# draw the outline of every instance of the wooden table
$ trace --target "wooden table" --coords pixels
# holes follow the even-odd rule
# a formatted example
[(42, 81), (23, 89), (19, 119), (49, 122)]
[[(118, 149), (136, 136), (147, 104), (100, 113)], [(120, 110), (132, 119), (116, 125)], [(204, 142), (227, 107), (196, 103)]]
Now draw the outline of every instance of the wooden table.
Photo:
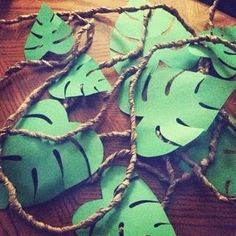
[[(179, 188), (174, 195), (167, 211), (167, 213), (176, 231), (177, 235), (182, 236), (231, 236), (236, 235), (236, 207), (232, 205), (217, 201), (207, 190), (201, 187), (199, 183), (193, 181), (188, 184)], [(94, 199), (100, 196), (99, 184), (95, 184), (90, 186), (75, 187), (54, 200), (44, 204), (27, 209), (27, 211), (33, 214), (36, 218), (54, 225), (63, 225), (71, 223), (71, 217), (74, 211), (83, 203), (88, 200)], [(0, 125), (2, 126), (7, 117), (16, 110), (33, 88), (37, 87), (47, 78), (47, 74), (38, 73), (27, 68), (13, 76), (12, 83), (3, 90), (0, 90)], [(29, 24), (18, 24), (12, 27), (7, 27), (0, 30), (0, 75), (2, 76), (7, 68), (24, 58), (23, 51), (25, 40), (29, 31)], [(195, 0), (156, 0), (151, 2), (157, 4), (164, 3), (173, 6), (178, 9), (180, 13), (192, 27), (199, 31), (203, 29), (207, 21), (208, 15), (208, 7)], [(0, 236), (44, 236), (55, 235), (50, 233), (42, 232), (33, 228), (23, 221), (11, 211), (8, 209), (0, 211)], [(113, 25), (117, 15), (113, 14), (109, 14), (100, 18), (109, 24), (105, 24), (100, 21), (96, 23), (96, 32), (93, 45), (89, 52), (97, 61), (102, 61), (109, 58), (109, 41), (111, 33), (111, 27), (108, 25)], [(100, 6), (114, 7), (126, 5), (126, 0), (115, 0), (117, 1), (105, 0), (96, 1), (88, 0), (48, 0), (47, 3), (55, 10), (73, 10), (77, 9), (84, 10)], [(0, 0), (0, 18), (5, 18), (10, 19), (22, 14), (37, 12), (41, 4), (41, 0), (34, 1), (30, 0)], [(128, 121), (126, 117), (120, 113), (115, 103), (111, 108), (107, 117), (98, 132), (102, 132), (114, 130), (125, 130), (128, 126)], [(92, 97), (88, 101), (88, 108), (82, 106), (79, 111), (75, 109), (69, 117), (73, 120), (85, 121), (96, 114), (101, 106), (102, 99), (96, 99), (96, 103)], [(140, 171), (142, 176), (157, 195), (162, 198), (166, 188), (159, 183), (154, 177), (147, 173)], [(236, 20), (222, 13), (217, 12), (215, 20), (216, 25), (224, 25), (235, 24)], [(105, 141), (105, 156), (125, 146), (123, 142)], [(117, 77), (112, 69), (109, 69), (104, 72), (111, 82), (114, 82)], [(228, 105), (231, 111), (236, 108), (232, 98)], [(75, 234), (73, 233), (66, 233), (67, 236)]]

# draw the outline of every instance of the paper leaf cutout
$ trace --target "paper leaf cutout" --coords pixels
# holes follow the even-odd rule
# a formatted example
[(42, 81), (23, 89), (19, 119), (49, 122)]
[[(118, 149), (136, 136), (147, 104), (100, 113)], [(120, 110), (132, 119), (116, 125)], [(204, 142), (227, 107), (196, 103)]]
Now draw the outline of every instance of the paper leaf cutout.
[[(103, 146), (99, 138), (94, 131), (86, 131), (74, 136), (72, 140), (57, 144), (43, 140), (34, 139), (29, 137), (25, 137), (18, 135), (8, 137), (4, 143), (3, 150), (2, 164), (4, 171), (16, 188), (21, 203), (25, 206), (29, 206), (50, 200), (67, 189), (83, 181), (96, 171), (103, 158)], [(32, 131), (45, 133), (52, 135), (62, 135), (78, 127), (79, 123), (69, 122), (65, 111), (62, 105), (56, 100), (47, 99), (39, 102), (26, 114), (18, 124), (17, 128), (27, 129)], [(0, 196), (1, 207), (4, 205), (5, 193), (1, 191)]]
[[(92, 227), (87, 229), (82, 229), (77, 231), (78, 235), (83, 236), (101, 236), (105, 235), (108, 236), (119, 235), (119, 228), (123, 227), (124, 231), (123, 235), (127, 236), (142, 235), (165, 235), (172, 236), (176, 235), (159, 201), (143, 180), (136, 176), (133, 179), (120, 205), (108, 213)], [(88, 202), (81, 206), (75, 213), (73, 217), (73, 223), (78, 223), (82, 220), (86, 219), (89, 215), (93, 213), (99, 209), (108, 205), (116, 188), (124, 178), (125, 168), (121, 167), (112, 167), (104, 172), (101, 182), (102, 194), (102, 199)]]
[[(111, 56), (114, 56), (126, 54), (136, 49), (141, 41), (143, 29), (143, 21), (144, 17), (147, 13), (147, 11), (139, 11), (141, 12), (129, 13), (125, 12), (119, 16), (112, 34), (110, 46)], [(149, 50), (156, 44), (161, 43), (174, 41), (182, 39), (189, 38), (191, 35), (177, 19), (175, 16), (162, 9), (157, 9), (152, 11), (152, 15), (150, 18), (145, 39), (143, 55), (146, 55)], [(199, 58), (198, 56), (193, 56), (188, 50), (188, 45), (178, 49), (166, 49), (158, 50), (153, 56), (148, 67), (149, 72), (155, 70), (160, 60), (166, 63), (167, 65), (179, 68), (186, 69), (192, 68), (195, 65)], [(119, 74), (124, 69), (137, 62), (135, 60), (131, 61), (129, 60), (115, 64), (115, 69)], [(146, 1), (139, 1), (133, 0), (129, 2), (128, 6), (133, 6), (149, 3)]]
[[(221, 77), (226, 78), (230, 78), (236, 75), (236, 52), (229, 48), (221, 44), (205, 43), (207, 47), (195, 46), (189, 47), (190, 52), (196, 55), (201, 57), (210, 58), (212, 62), (213, 66), (215, 70)], [(210, 31), (205, 31), (200, 34), (206, 35), (204, 34), (211, 34), (217, 36), (223, 37), (228, 40), (232, 42), (235, 42), (236, 34), (236, 26), (229, 26), (231, 27), (221, 28), (214, 28)]]
[(68, 97), (85, 96), (91, 95), (93, 94), (110, 90), (111, 86), (103, 74), (101, 70), (96, 70), (92, 72), (91, 71), (98, 68), (97, 64), (88, 54), (84, 54), (80, 56), (76, 64), (68, 74), (65, 78), (62, 79), (58, 82), (53, 85), (49, 89), (49, 93), (54, 97), (63, 99)]
[(35, 22), (32, 28), (29, 36), (27, 39), (25, 46), (25, 58), (31, 60), (38, 60), (42, 58), (49, 52), (51, 52), (59, 55), (68, 53), (71, 49), (73, 47), (74, 41), (71, 28), (59, 17), (45, 4), (42, 4), (39, 12)]
[[(217, 152), (216, 157), (214, 162), (207, 170), (206, 175), (210, 182), (222, 193), (229, 196), (236, 196), (236, 177), (235, 173), (236, 165), (236, 149), (235, 144), (236, 138), (235, 134), (228, 129), (226, 129), (221, 136), (217, 148)], [(209, 151), (208, 148), (211, 136), (210, 132), (205, 133), (207, 134), (202, 135), (195, 141), (191, 144), (189, 149), (187, 153), (188, 153), (192, 160), (198, 163), (205, 157), (207, 156)], [(185, 171), (190, 171), (190, 169), (182, 160), (179, 164), (180, 168)]]
[[(155, 72), (147, 75), (146, 71), (143, 73), (137, 86), (137, 91), (135, 95), (135, 102), (137, 108), (137, 112), (142, 118), (137, 127), (137, 150), (138, 154), (145, 157), (158, 156), (171, 152), (182, 146), (187, 144), (196, 138), (211, 125), (218, 112), (228, 97), (235, 88), (236, 81), (227, 81), (219, 79), (215, 77), (198, 73), (171, 68), (160, 68)], [(129, 102), (123, 98), (128, 95), (128, 80), (120, 97), (120, 105), (123, 111), (129, 113)], [(147, 92), (143, 91), (147, 82), (148, 81)]]

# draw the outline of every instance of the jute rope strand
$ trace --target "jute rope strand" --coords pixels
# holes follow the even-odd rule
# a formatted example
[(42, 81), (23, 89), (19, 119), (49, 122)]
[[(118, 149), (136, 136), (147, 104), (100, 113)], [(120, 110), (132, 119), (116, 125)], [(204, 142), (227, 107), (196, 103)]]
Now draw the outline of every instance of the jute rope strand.
[[(37, 66), (50, 68), (61, 67), (66, 65), (69, 60), (71, 60), (70, 56), (64, 60), (59, 61), (33, 60), (22, 61), (17, 63), (13, 66), (9, 67), (4, 76), (0, 80), (0, 89), (5, 86), (9, 83), (11, 77), (14, 73), (18, 72), (27, 66)], [(109, 61), (105, 61), (99, 64), (97, 69), (101, 69), (115, 65), (118, 62), (123, 61), (127, 59), (134, 59), (140, 54), (143, 49), (143, 45), (141, 43), (136, 50), (132, 51), (125, 55), (118, 56), (113, 58)], [(184, 19), (180, 16), (177, 10), (171, 7), (164, 5), (150, 6), (146, 5), (147, 9), (159, 9), (157, 8), (163, 9), (169, 12), (175, 16), (192, 35), (196, 36), (195, 32), (189, 25), (185, 23)], [(63, 17), (68, 16), (69, 21), (71, 21), (75, 18), (78, 20), (76, 21), (86, 25), (88, 22), (87, 20), (81, 17), (77, 11), (71, 11), (64, 13), (57, 13), (58, 15)], [(14, 20), (10, 20), (3, 20), (5, 19), (0, 20), (0, 24), (11, 24), (15, 23), (20, 22), (25, 19), (29, 19), (26, 16), (21, 16)], [(135, 12), (141, 10), (142, 8), (129, 7), (125, 8), (120, 8), (110, 9), (110, 11), (114, 10), (114, 12), (117, 12), (117, 9), (125, 9), (122, 11), (117, 13), (123, 13), (126, 9), (128, 13), (129, 12)], [(92, 12), (96, 12), (104, 8), (99, 8), (95, 9), (91, 9), (89, 15)], [(30, 20), (32, 15), (28, 15)], [(37, 16), (37, 14), (33, 14), (32, 16)], [(88, 73), (94, 72), (93, 70)], [(102, 11), (98, 13), (103, 13)]]
[(218, 6), (219, 0), (214, 0), (213, 4), (212, 5), (209, 9), (209, 17), (208, 24), (209, 28), (213, 28), (214, 26), (213, 21), (217, 7)]
[(171, 163), (170, 158), (168, 155), (165, 159), (166, 165), (166, 169), (169, 176), (170, 185), (169, 185), (167, 190), (163, 201), (162, 200), (162, 204), (163, 208), (166, 208), (170, 201), (170, 198), (171, 196), (174, 192), (176, 184), (176, 181), (174, 169)]
[[(182, 23), (185, 28), (194, 35), (196, 35), (194, 30), (189, 26), (188, 26), (184, 20), (179, 14), (177, 10), (172, 7), (170, 7), (166, 5), (156, 5), (152, 6), (148, 5), (142, 5), (144, 6), (136, 7), (125, 7), (111, 8), (101, 7), (82, 12), (83, 11), (73, 11), (74, 14), (80, 16), (84, 18), (90, 18), (94, 16), (96, 14), (119, 13), (120, 14), (124, 12), (134, 12), (148, 10), (162, 9), (167, 11), (171, 13), (176, 16), (178, 20)], [(26, 20), (34, 20), (37, 16), (37, 14), (32, 14), (28, 15), (22, 15), (14, 19), (9, 20), (1, 19), (0, 20), (0, 25), (11, 25), (17, 23), (19, 23)], [(57, 12), (58, 15), (64, 18), (68, 18), (72, 13), (71, 11), (67, 11), (65, 12)]]
[[(146, 56), (142, 57), (139, 65), (130, 68), (120, 75), (108, 97), (107, 101), (95, 118), (89, 120), (73, 131), (63, 136), (52, 136), (31, 132), (27, 130), (17, 130), (13, 128), (18, 120), (26, 113), (30, 105), (39, 98), (44, 90), (55, 81), (62, 77), (72, 67), (75, 60), (78, 56), (89, 48), (92, 42), (94, 28), (93, 24), (87, 24), (90, 28), (86, 30), (87, 34), (87, 44), (81, 49), (72, 53), (72, 60), (70, 60), (63, 70), (52, 76), (41, 86), (33, 91), (25, 101), (11, 117), (7, 120), (6, 125), (0, 132), (1, 144), (5, 135), (14, 135), (18, 134), (38, 138), (51, 140), (56, 142), (60, 142), (69, 139), (76, 134), (89, 128), (93, 128), (100, 123), (109, 105), (112, 101), (121, 84), (130, 74), (135, 75), (131, 77), (129, 89), (129, 101), (131, 113), (130, 116), (130, 123), (131, 129), (123, 132), (118, 132), (114, 131), (109, 133), (101, 134), (100, 138), (113, 137), (130, 137), (130, 149), (124, 149), (114, 153), (106, 158), (97, 171), (88, 181), (93, 182), (99, 178), (104, 170), (118, 158), (123, 157), (130, 156), (130, 161), (127, 168), (125, 178), (117, 189), (109, 205), (99, 210), (86, 219), (77, 224), (59, 227), (49, 225), (37, 220), (31, 215), (25, 212), (17, 199), (16, 190), (13, 185), (5, 175), (0, 166), (0, 182), (3, 182), (9, 194), (9, 199), (10, 207), (25, 220), (37, 228), (51, 232), (60, 233), (71, 231), (81, 228), (85, 228), (89, 227), (99, 220), (107, 213), (120, 203), (133, 175), (136, 166), (146, 169), (157, 176), (162, 182), (170, 184), (163, 202), (164, 207), (168, 204), (170, 196), (172, 195), (177, 185), (189, 180), (193, 176), (195, 176), (216, 195), (218, 199), (229, 202), (229, 198), (221, 195), (202, 173), (202, 167), (197, 164), (183, 154), (182, 159), (192, 167), (192, 173), (188, 174), (184, 173), (181, 177), (176, 179), (172, 165), (168, 157), (166, 160), (166, 167), (169, 174), (169, 178), (159, 172), (154, 168), (137, 160), (136, 143), (136, 127), (135, 104), (134, 98), (135, 88), (137, 82), (153, 54), (157, 50), (167, 48), (174, 48), (181, 47), (187, 44), (206, 42), (220, 43), (236, 51), (236, 45), (219, 37), (209, 35), (196, 37), (195, 33), (183, 20), (175, 9), (163, 5), (155, 6), (150, 6), (146, 5), (138, 8), (134, 7), (106, 8), (101, 7), (84, 12), (77, 11), (73, 12), (74, 16), (85, 17), (92, 17), (98, 13), (102, 14), (116, 12), (116, 13), (129, 12), (135, 12), (141, 10), (148, 10), (161, 8), (167, 10), (176, 16), (181, 23), (195, 36), (188, 39), (168, 43), (158, 44), (153, 47)], [(33, 15), (21, 16), (12, 20), (0, 20), (0, 24), (5, 25), (9, 25), (26, 20), (34, 19), (38, 15), (34, 14)], [(210, 151), (207, 160), (209, 160), (206, 167), (214, 160), (215, 151), (214, 147), (216, 146), (219, 135), (217, 129), (214, 136), (216, 140), (210, 143)], [(119, 61), (127, 59), (133, 56), (132, 53), (123, 57), (101, 63), (100, 68), (110, 67)], [(150, 11), (144, 21), (144, 33), (142, 39), (142, 46), (145, 40), (145, 31), (147, 28)], [(70, 21), (74, 18), (71, 12), (58, 13)], [(137, 54), (142, 51), (136, 51)]]
[(209, 182), (207, 178), (203, 175), (201, 167), (196, 163), (190, 159), (187, 155), (183, 153), (181, 156), (182, 160), (191, 166), (192, 167), (192, 171), (195, 177), (197, 177), (197, 178), (203, 186), (207, 187), (207, 189), (208, 189), (215, 195), (217, 199), (225, 202), (229, 202), (229, 201), (228, 197), (225, 196), (220, 193), (219, 192), (214, 186), (214, 185)]
[(200, 165), (203, 171), (205, 171), (209, 165), (213, 162), (214, 162), (217, 150), (217, 144), (219, 141), (220, 136), (222, 131), (225, 126), (223, 121), (221, 120), (220, 120), (214, 129), (213, 132), (211, 140), (209, 144), (209, 151), (208, 156), (201, 161)]
[[(69, 139), (78, 133), (94, 127), (94, 125), (99, 123), (102, 119), (104, 117), (105, 113), (111, 102), (114, 97), (115, 92), (120, 86), (128, 74), (135, 72), (142, 67), (142, 61), (137, 68), (136, 66), (130, 68), (121, 74), (110, 93), (108, 93), (108, 101), (104, 105), (100, 111), (95, 118), (91, 119), (85, 123), (79, 125), (79, 127), (68, 133), (64, 135), (60, 136), (54, 136), (38, 133), (36, 133), (24, 130), (14, 130), (14, 134), (17, 134), (17, 132), (22, 135), (50, 140), (56, 142), (61, 142)], [(166, 48), (174, 48), (181, 47), (188, 44), (198, 43), (205, 42), (212, 42), (218, 44), (222, 44), (230, 48), (236, 52), (236, 45), (227, 40), (221, 38), (216, 36), (208, 35), (193, 37), (187, 39), (181, 40), (175, 42), (165, 43), (154, 45), (147, 55), (142, 58), (143, 62), (148, 63), (153, 54), (158, 50)], [(24, 103), (22, 105), (14, 115), (13, 113), (13, 118), (8, 118), (14, 121), (14, 125), (18, 120), (14, 120), (15, 117), (19, 116), (18, 113), (22, 114), (24, 110)], [(0, 130), (0, 135), (4, 133), (5, 134), (11, 134), (11, 129), (13, 125), (9, 129), (5, 129)], [(35, 97), (34, 91), (30, 96)], [(25, 103), (28, 104), (28, 99)]]

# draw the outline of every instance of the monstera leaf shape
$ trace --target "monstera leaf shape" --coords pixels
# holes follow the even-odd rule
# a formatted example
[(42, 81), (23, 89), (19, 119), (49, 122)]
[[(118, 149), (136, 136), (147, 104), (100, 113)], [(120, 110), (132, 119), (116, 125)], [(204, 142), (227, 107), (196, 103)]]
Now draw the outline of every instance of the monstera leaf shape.
[(69, 52), (74, 44), (74, 40), (72, 35), (72, 31), (69, 25), (68, 25), (49, 8), (46, 4), (42, 4), (42, 5), (35, 22), (32, 28), (29, 36), (27, 39), (25, 46), (25, 58), (31, 60), (38, 60), (45, 56), (49, 52), (57, 54), (65, 54)]
[[(147, 13), (147, 11), (139, 11), (141, 12), (129, 13), (125, 12), (119, 16), (112, 34), (111, 42), (110, 44), (111, 56), (114, 56), (126, 54), (136, 49), (141, 41), (143, 33), (143, 25), (144, 17)], [(143, 56), (147, 54), (147, 53), (155, 44), (169, 42), (191, 37), (191, 33), (185, 29), (183, 25), (179, 22), (175, 16), (162, 9), (157, 9), (152, 11), (152, 14), (149, 21), (145, 38)], [(164, 62), (170, 66), (185, 69), (191, 68), (195, 65), (199, 58), (198, 56), (193, 56), (188, 50), (188, 46), (177, 49), (168, 49), (158, 50), (153, 56), (148, 66), (148, 70), (151, 71), (155, 70), (160, 60)], [(126, 60), (115, 65), (115, 69), (119, 74), (124, 68), (128, 67), (136, 62), (135, 60)], [(130, 0), (127, 6), (136, 6), (148, 4), (148, 1), (142, 0)]]
[[(29, 206), (50, 200), (67, 189), (79, 183), (87, 178), (94, 172), (100, 164), (103, 158), (103, 146), (99, 138), (94, 131), (87, 131), (78, 134), (69, 141), (59, 143), (49, 142), (45, 140), (40, 140), (28, 137), (24, 137), (19, 135), (9, 136), (4, 143), (3, 149), (2, 164), (5, 173), (13, 183), (16, 188), (21, 203), (25, 206)], [(43, 100), (34, 105), (31, 109), (20, 121), (16, 127), (22, 129), (27, 129), (34, 132), (39, 132), (52, 135), (62, 135), (78, 127), (79, 123), (69, 122), (65, 111), (63, 107), (58, 101), (49, 99)], [(1, 188), (0, 195), (1, 208), (6, 207), (6, 195)]]
[[(187, 144), (196, 138), (211, 125), (219, 110), (236, 86), (236, 82), (222, 80), (211, 76), (198, 73), (171, 68), (158, 68), (155, 73), (149, 74), (147, 92), (143, 91), (147, 82), (147, 72), (143, 73), (137, 86), (137, 91), (135, 95), (137, 114), (142, 117), (137, 129), (137, 153), (144, 157), (159, 156), (171, 152), (182, 146)], [(124, 99), (128, 92), (120, 94), (120, 106), (124, 112), (129, 113), (129, 106), (128, 101)], [(125, 87), (123, 91), (128, 91), (128, 87)]]
[[(236, 52), (225, 46), (221, 44), (205, 43), (206, 47), (202, 47), (198, 46), (189, 47), (190, 52), (196, 55), (201, 57), (210, 58), (212, 62), (213, 66), (215, 70), (221, 77), (226, 78), (230, 78), (236, 75)], [(236, 43), (235, 41), (236, 35), (236, 26), (230, 26), (232, 27), (220, 28), (214, 28), (210, 31), (205, 31), (200, 34), (206, 35), (204, 34), (211, 34), (213, 35), (222, 37), (232, 42), (232, 43)]]
[[(229, 196), (236, 196), (236, 177), (235, 173), (236, 165), (236, 149), (235, 144), (236, 138), (235, 134), (228, 128), (226, 128), (220, 138), (217, 148), (216, 158), (212, 165), (207, 169), (206, 175), (210, 182), (222, 193)], [(208, 149), (208, 145), (210, 141), (211, 135), (210, 131), (202, 135), (195, 141), (191, 143), (189, 148), (187, 152), (193, 161), (200, 163), (201, 160), (208, 155), (209, 150)], [(179, 164), (180, 168), (185, 171), (189, 171), (191, 170), (182, 160)]]
[[(132, 180), (130, 185), (120, 205), (108, 213), (99, 221), (91, 227), (87, 229), (78, 230), (78, 235), (83, 236), (101, 236), (105, 235), (107, 236), (122, 235), (126, 236), (143, 235), (173, 236), (176, 235), (159, 201), (154, 194), (145, 183), (144, 181), (137, 176), (135, 176)], [(125, 168), (121, 167), (112, 167), (104, 172), (101, 182), (102, 194), (102, 199), (86, 203), (79, 208), (75, 213), (73, 217), (73, 223), (78, 223), (99, 209), (108, 205), (116, 188), (124, 178), (125, 172)]]
[(87, 54), (82, 54), (79, 58), (76, 64), (68, 74), (61, 80), (50, 87), (49, 92), (53, 97), (59, 98), (63, 99), (68, 97), (85, 96), (91, 95), (93, 94), (110, 90), (111, 87), (109, 83), (106, 79), (101, 70), (96, 70), (98, 67), (97, 63)]

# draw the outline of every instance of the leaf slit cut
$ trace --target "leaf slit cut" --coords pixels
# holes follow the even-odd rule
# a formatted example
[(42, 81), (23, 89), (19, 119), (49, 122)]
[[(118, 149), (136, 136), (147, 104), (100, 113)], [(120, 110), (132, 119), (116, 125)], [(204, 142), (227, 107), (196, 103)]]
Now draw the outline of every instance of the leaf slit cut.
[(195, 94), (197, 94), (199, 90), (200, 86), (204, 80), (203, 78), (197, 85), (194, 91)]
[(83, 65), (84, 64), (80, 64), (76, 69), (77, 72)]
[(213, 107), (208, 105), (201, 102), (199, 102), (199, 105), (204, 108), (206, 109), (213, 110), (219, 110), (219, 108)]
[(168, 96), (170, 92), (171, 88), (172, 85), (174, 81), (177, 77), (183, 73), (185, 72), (183, 71), (181, 71), (178, 73), (169, 80), (165, 88), (165, 95)]
[(37, 193), (38, 187), (38, 175), (36, 167), (35, 169), (34, 167), (31, 171), (32, 181), (33, 179), (34, 191), (34, 200), (35, 198)]
[(42, 46), (44, 45), (38, 45), (33, 47), (23, 48), (26, 50), (34, 50), (40, 48), (44, 47)]
[(1, 156), (0, 159), (0, 160), (5, 161), (22, 161), (22, 157), (18, 155), (9, 155), (5, 156)]
[(226, 180), (224, 187), (225, 187), (225, 192), (228, 196), (229, 194), (229, 189), (231, 182), (230, 180)]
[(227, 155), (231, 155), (236, 154), (236, 150), (225, 149), (224, 148), (223, 153)]
[(87, 168), (89, 177), (90, 175), (91, 177), (91, 170), (89, 160), (86, 153), (84, 149), (81, 145), (76, 139), (72, 138), (71, 137), (71, 142), (79, 149), (85, 161)]
[(184, 122), (184, 121), (179, 118), (176, 118), (176, 122), (181, 125), (188, 127), (190, 126), (188, 125)]
[(129, 205), (129, 208), (133, 208), (140, 205), (140, 204), (151, 203), (159, 203), (159, 201), (149, 200), (142, 200), (134, 202)]
[(61, 173), (63, 179), (64, 177), (64, 170), (61, 156), (59, 152), (57, 152), (59, 151), (55, 149), (54, 148), (53, 153), (56, 159), (59, 166)]
[(164, 142), (172, 145), (180, 147), (181, 145), (169, 140), (163, 136), (160, 130), (160, 126), (158, 125), (156, 128), (156, 133), (158, 138)]
[(65, 86), (64, 89), (64, 97), (66, 97), (67, 93), (68, 86), (70, 85), (71, 81), (68, 81)]
[(220, 58), (218, 58), (220, 62), (229, 68), (233, 70), (236, 70), (236, 67), (234, 67), (230, 65), (224, 61)]
[(31, 30), (31, 34), (38, 38), (38, 39), (42, 39), (43, 37), (43, 36), (39, 34), (32, 31)]
[(60, 39), (54, 41), (53, 44), (58, 44), (64, 41), (72, 36), (72, 31), (70, 34)]
[(51, 16), (50, 22), (52, 22), (55, 16), (55, 13), (53, 13), (52, 18)]
[(224, 51), (225, 54), (232, 55), (236, 55), (235, 51), (234, 53), (232, 52)]
[(27, 114), (29, 115), (25, 115), (21, 118), (35, 118), (42, 119), (48, 123), (48, 124), (52, 125), (53, 124), (52, 120), (48, 117), (42, 114)]
[(36, 22), (40, 25), (42, 26), (44, 24), (41, 22), (36, 18)]
[(166, 30), (164, 30), (161, 34), (161, 35), (165, 35), (169, 33), (173, 27), (176, 19), (175, 18), (174, 16), (172, 19), (173, 20), (171, 20), (169, 25)]
[(169, 223), (165, 223), (162, 222), (154, 224), (154, 227), (157, 228), (163, 225), (169, 225)]
[(147, 101), (147, 92), (150, 81), (152, 77), (151, 78), (151, 74), (149, 74), (145, 82), (142, 92), (142, 99), (143, 101)]
[(94, 90), (98, 92), (101, 92), (96, 88), (98, 87), (94, 86)]
[(124, 236), (124, 226), (125, 226), (124, 222), (120, 222), (118, 226), (119, 232), (119, 236)]

